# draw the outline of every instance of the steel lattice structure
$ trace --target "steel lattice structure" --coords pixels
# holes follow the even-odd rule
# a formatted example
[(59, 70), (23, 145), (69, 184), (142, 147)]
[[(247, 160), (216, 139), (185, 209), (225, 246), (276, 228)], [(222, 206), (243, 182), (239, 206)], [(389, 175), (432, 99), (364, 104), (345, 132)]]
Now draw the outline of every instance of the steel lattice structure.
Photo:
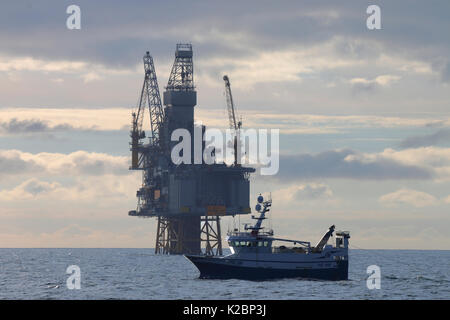
[(146, 103), (150, 111), (149, 113), (150, 119), (150, 128), (152, 135), (150, 138), (150, 144), (153, 146), (159, 146), (160, 129), (163, 123), (164, 116), (155, 68), (154, 65), (153, 60), (148, 51), (143, 59), (144, 63), (145, 76), (139, 104), (140, 108)]
[[(198, 254), (202, 252), (201, 247), (203, 243), (207, 255), (222, 254), (220, 223), (220, 216), (250, 213), (249, 202), (249, 175), (255, 169), (222, 164), (190, 163), (172, 163), (171, 158), (171, 149), (179, 141), (172, 141), (171, 137), (173, 132), (178, 129), (186, 130), (194, 137), (194, 108), (197, 102), (197, 94), (194, 86), (192, 45), (188, 44), (177, 44), (175, 54), (175, 58), (163, 98), (165, 108), (163, 109), (153, 60), (148, 51), (144, 57), (144, 68), (145, 74), (137, 109), (134, 113), (131, 134), (132, 170), (143, 170), (142, 186), (137, 192), (138, 204), (136, 210), (131, 210), (128, 215), (142, 217), (157, 217), (157, 226), (155, 252), (161, 254)], [(143, 129), (144, 114), (148, 108), (150, 123), (149, 143), (144, 143), (145, 133)], [(206, 129), (202, 125), (201, 133)], [(202, 141), (202, 153), (205, 146)]]
[(175, 61), (172, 68), (167, 87), (165, 88), (169, 91), (193, 91), (194, 89), (193, 69), (192, 48), (192, 44), (177, 44), (175, 57)]

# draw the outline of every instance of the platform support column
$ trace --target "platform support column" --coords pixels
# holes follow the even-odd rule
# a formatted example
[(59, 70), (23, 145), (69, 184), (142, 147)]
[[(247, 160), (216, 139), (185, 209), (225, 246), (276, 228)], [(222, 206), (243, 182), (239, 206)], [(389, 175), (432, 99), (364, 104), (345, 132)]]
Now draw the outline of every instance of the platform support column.
[(212, 256), (216, 255), (217, 256), (222, 255), (222, 245), (220, 227), (220, 216), (205, 216), (201, 218), (202, 225), (201, 230), (201, 242), (205, 242), (205, 254)]
[(200, 228), (200, 217), (170, 217), (158, 216), (157, 229), (155, 248), (155, 254), (201, 254)]

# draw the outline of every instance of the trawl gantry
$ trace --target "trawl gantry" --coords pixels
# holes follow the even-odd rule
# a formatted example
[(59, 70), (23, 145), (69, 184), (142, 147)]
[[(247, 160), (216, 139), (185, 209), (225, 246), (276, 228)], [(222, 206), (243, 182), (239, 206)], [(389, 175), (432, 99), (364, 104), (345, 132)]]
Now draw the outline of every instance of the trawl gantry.
[[(229, 166), (225, 164), (205, 164), (203, 159), (194, 161), (194, 152), (192, 152), (190, 164), (185, 163), (177, 164), (171, 160), (171, 150), (179, 141), (171, 141), (172, 132), (177, 129), (186, 129), (194, 138), (194, 130), (204, 132), (206, 126), (194, 127), (194, 107), (196, 103), (196, 94), (193, 75), (193, 53), (191, 44), (177, 44), (174, 63), (164, 95), (164, 110), (162, 106), (153, 60), (148, 51), (144, 57), (144, 65), (145, 75), (138, 106), (132, 116), (131, 144), (132, 162), (130, 170), (143, 170), (143, 180), (141, 188), (137, 192), (138, 203), (137, 209), (129, 212), (130, 216), (158, 218), (155, 252), (167, 254), (200, 254), (203, 242), (206, 255), (222, 255), (220, 224), (220, 216), (244, 214), (250, 213), (249, 200), (249, 176), (255, 169), (234, 164)], [(147, 140), (143, 126), (145, 110), (149, 110), (150, 132)], [(205, 146), (202, 142), (202, 155)], [(193, 138), (191, 142), (194, 151)]]

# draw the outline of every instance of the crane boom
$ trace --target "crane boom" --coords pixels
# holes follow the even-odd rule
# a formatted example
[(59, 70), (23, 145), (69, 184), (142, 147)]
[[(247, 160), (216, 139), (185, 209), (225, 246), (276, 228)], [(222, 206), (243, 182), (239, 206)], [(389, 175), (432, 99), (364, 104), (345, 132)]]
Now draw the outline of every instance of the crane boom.
[[(144, 57), (144, 68), (145, 70), (144, 87), (146, 91), (145, 95), (147, 100), (149, 111), (151, 130), (152, 135), (151, 138), (151, 145), (156, 146), (159, 142), (160, 129), (162, 124), (164, 115), (161, 100), (153, 59), (147, 51)], [(142, 94), (141, 99), (142, 101)]]
[(156, 74), (153, 59), (148, 51), (147, 51), (143, 58), (145, 74), (137, 110), (132, 113), (131, 147), (132, 155), (132, 162), (131, 169), (143, 169), (143, 156), (145, 152), (143, 152), (143, 145), (141, 141), (145, 136), (145, 132), (143, 129), (143, 122), (146, 106), (149, 110), (150, 124), (151, 135), (150, 138), (150, 146), (155, 147), (159, 146), (160, 131), (163, 121), (164, 116)]
[(242, 123), (240, 121), (236, 121), (237, 116), (236, 115), (234, 103), (232, 95), (230, 82), (228, 76), (224, 74), (223, 79), (225, 83), (225, 91), (227, 103), (227, 108), (228, 112), (230, 129), (235, 130), (241, 129), (240, 128)]
[(236, 120), (237, 117), (234, 104), (232, 95), (230, 82), (228, 76), (224, 74), (223, 79), (225, 83), (225, 91), (227, 103), (227, 108), (229, 120), (229, 126), (232, 131), (232, 135), (234, 140), (234, 166), (238, 165), (238, 150), (241, 150), (238, 147), (238, 140), (239, 131), (242, 125), (242, 122)]
[(325, 246), (329, 239), (332, 235), (335, 229), (335, 227), (333, 224), (329, 229), (324, 235), (314, 248), (313, 251), (314, 252), (321, 252)]

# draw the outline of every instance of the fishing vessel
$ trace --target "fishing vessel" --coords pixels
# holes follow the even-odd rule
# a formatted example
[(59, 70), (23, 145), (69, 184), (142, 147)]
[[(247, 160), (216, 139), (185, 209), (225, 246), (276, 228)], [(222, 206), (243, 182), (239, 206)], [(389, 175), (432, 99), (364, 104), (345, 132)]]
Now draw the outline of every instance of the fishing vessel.
[[(349, 263), (348, 250), (350, 234), (348, 231), (336, 231), (333, 224), (314, 247), (307, 241), (276, 238), (272, 230), (266, 230), (262, 225), (272, 205), (272, 199), (264, 200), (263, 196), (259, 195), (255, 209), (259, 213), (258, 217), (252, 216), (256, 221), (253, 226), (245, 225), (243, 233), (237, 229), (227, 233), (227, 240), (232, 254), (224, 256), (184, 255), (200, 270), (200, 278), (219, 279), (228, 279), (232, 278), (253, 280), (264, 279), (289, 278), (304, 278), (330, 280), (347, 280)], [(281, 245), (274, 245), (281, 242)]]

